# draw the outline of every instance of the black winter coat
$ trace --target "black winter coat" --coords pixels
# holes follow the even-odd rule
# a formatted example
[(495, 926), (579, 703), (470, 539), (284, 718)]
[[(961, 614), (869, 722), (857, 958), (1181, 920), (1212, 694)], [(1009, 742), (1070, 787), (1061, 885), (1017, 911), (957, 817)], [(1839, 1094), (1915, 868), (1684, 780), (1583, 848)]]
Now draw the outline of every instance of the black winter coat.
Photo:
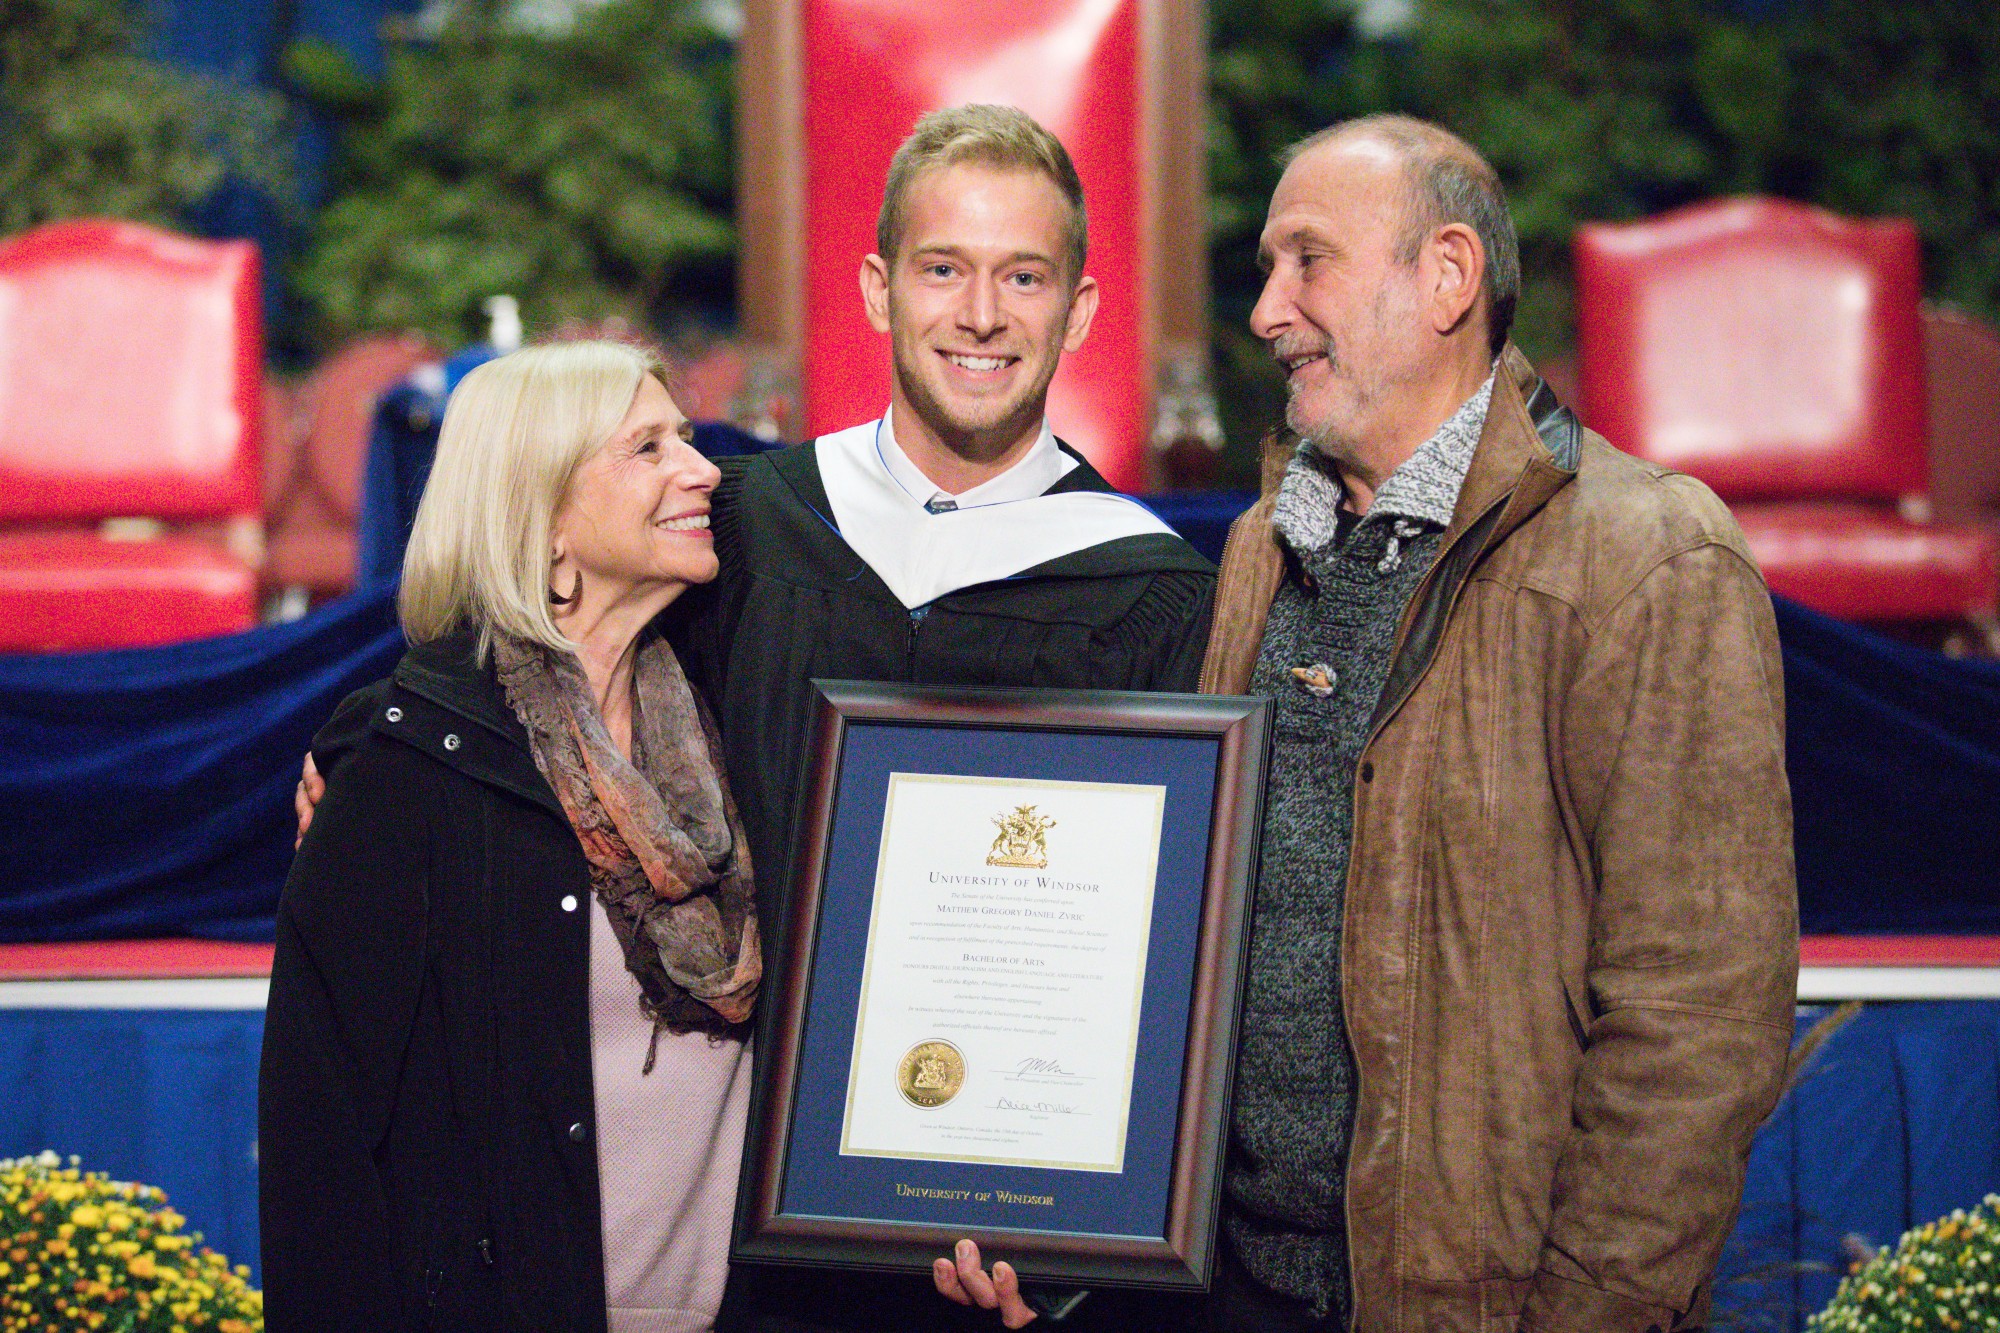
[(492, 673), (472, 665), (469, 634), (412, 649), (385, 687), (369, 692), (368, 731), (337, 767), (283, 890), (263, 1052), (259, 1116), (262, 1248), (270, 1333), (399, 1333), (403, 1330), (569, 1330), (602, 1333), (605, 1308), (589, 1023), (588, 863)]

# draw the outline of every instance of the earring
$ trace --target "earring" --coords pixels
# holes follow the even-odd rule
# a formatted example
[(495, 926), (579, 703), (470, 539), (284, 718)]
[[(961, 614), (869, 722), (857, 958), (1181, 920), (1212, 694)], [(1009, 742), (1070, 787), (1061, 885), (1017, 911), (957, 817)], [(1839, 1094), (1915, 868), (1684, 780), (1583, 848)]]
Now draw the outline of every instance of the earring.
[(567, 596), (561, 595), (552, 588), (548, 593), (550, 604), (557, 606), (570, 606), (577, 602), (580, 597), (582, 582), (581, 570), (577, 569), (572, 589)]

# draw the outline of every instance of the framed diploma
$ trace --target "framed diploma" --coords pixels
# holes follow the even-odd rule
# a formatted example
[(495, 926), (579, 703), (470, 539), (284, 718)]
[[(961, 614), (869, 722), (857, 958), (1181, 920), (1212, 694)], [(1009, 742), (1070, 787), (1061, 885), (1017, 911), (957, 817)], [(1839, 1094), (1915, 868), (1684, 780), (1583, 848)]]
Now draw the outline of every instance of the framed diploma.
[(1029, 1278), (1203, 1290), (1210, 1274), (1268, 744), (1269, 702), (1251, 698), (1106, 692), (968, 690), (815, 680), (819, 695), (791, 892), (775, 935), (733, 1252), (738, 1259), (924, 1272), (963, 1235)]

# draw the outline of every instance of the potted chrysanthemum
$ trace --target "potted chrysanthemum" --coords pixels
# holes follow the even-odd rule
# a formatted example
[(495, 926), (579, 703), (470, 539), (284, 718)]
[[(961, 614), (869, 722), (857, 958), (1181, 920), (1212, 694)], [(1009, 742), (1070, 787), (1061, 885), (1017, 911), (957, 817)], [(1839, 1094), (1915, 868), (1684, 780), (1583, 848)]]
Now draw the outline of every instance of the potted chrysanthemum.
[(1807, 1321), (1813, 1333), (1931, 1330), (1954, 1333), (1964, 1330), (2000, 1330), (2000, 1195), (1989, 1194), (1977, 1208), (1955, 1212), (1905, 1233), (1898, 1244), (1854, 1265), (1826, 1309)]
[(48, 1151), (36, 1157), (0, 1161), (0, 1330), (102, 1330), (106, 1333), (255, 1333), (263, 1328), (262, 1295), (248, 1284), (248, 1267), (231, 1267), (226, 1258), (201, 1244), (201, 1234), (182, 1231), (185, 1219), (168, 1207), (165, 1193), (153, 1186), (113, 1181)]

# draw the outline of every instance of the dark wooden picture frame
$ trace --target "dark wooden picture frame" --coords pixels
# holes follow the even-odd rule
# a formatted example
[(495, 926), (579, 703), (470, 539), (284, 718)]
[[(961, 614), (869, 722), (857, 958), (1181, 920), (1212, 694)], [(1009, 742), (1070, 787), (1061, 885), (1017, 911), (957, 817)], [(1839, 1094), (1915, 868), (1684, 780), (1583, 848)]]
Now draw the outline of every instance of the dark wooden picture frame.
[[(755, 1262), (923, 1273), (963, 1235), (980, 1242), (986, 1261), (1008, 1260), (1027, 1279), (1204, 1291), (1211, 1276), (1238, 1018), (1245, 969), (1270, 733), (1270, 701), (1250, 697), (1010, 689), (970, 689), (814, 680), (819, 696), (805, 779), (790, 899), (777, 937), (783, 949), (760, 1028), (759, 1074), (753, 1093), (731, 1258)], [(883, 723), (924, 728), (992, 730), (1095, 736), (1210, 738), (1215, 742), (1214, 779), (1180, 1078), (1163, 1235), (1138, 1237), (1063, 1230), (1060, 1215), (1039, 1226), (948, 1225), (787, 1212), (782, 1203), (794, 1138), (804, 1035), (815, 998), (812, 968), (820, 940), (823, 898), (850, 731), (854, 726)]]

